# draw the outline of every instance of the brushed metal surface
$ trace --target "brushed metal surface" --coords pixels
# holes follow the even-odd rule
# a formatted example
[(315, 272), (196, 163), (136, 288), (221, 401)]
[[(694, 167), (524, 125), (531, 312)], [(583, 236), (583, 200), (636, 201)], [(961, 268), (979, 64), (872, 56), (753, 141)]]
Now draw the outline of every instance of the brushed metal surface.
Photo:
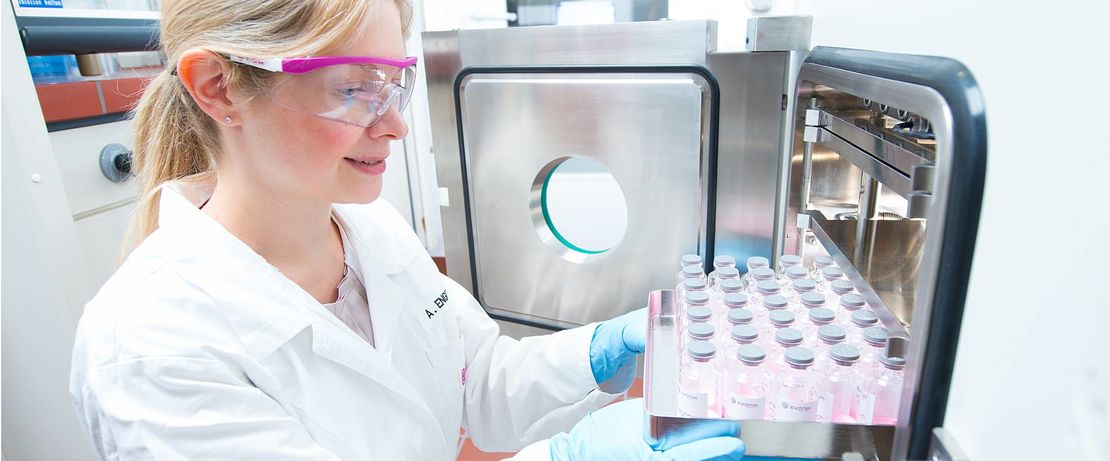
[(750, 256), (772, 257), (772, 245), (775, 231), (773, 218), (775, 214), (779, 164), (784, 140), (782, 136), (787, 115), (782, 106), (786, 88), (788, 67), (796, 53), (769, 52), (765, 53), (710, 53), (708, 64), (720, 87), (721, 105), (716, 181), (715, 254), (732, 255), (740, 262)]
[(756, 16), (748, 18), (746, 25), (745, 48), (749, 51), (787, 51), (792, 50), (809, 51), (812, 33), (812, 16), (806, 15), (791, 15), (789, 16)]
[[(464, 68), (511, 67), (526, 70), (598, 66), (598, 73), (613, 72), (604, 68), (615, 66), (705, 66), (706, 54), (716, 48), (716, 23), (712, 21), (661, 21), (587, 26), (561, 26), (439, 32), (428, 32), (423, 34), (424, 60), (429, 90), (433, 142), (438, 184), (447, 191), (449, 206), (441, 207), (448, 275), (477, 295), (477, 261), (471, 258), (471, 245), (478, 237), (472, 230), (498, 224), (474, 221), (467, 213), (464, 183), (473, 184), (481, 195), (485, 183), (474, 184), (464, 169), (460, 139), (469, 130), (456, 115), (455, 80)], [(561, 286), (568, 277), (590, 277), (588, 273), (559, 273), (523, 282), (528, 286), (545, 283), (552, 287), (508, 307), (512, 311), (486, 306), (488, 312), (516, 321), (552, 328), (568, 327), (594, 316), (580, 312), (564, 298), (580, 296)], [(588, 305), (612, 305), (605, 311), (616, 313), (642, 304), (642, 291), (632, 296), (633, 289), (617, 282), (609, 290), (595, 292)], [(593, 139), (613, 145), (618, 137), (634, 140), (642, 131), (616, 132), (591, 126), (573, 135), (580, 141)], [(696, 123), (701, 129), (699, 144), (703, 158), (698, 164), (701, 170), (700, 194), (706, 194), (708, 165), (704, 158), (709, 152), (709, 117), (706, 111)], [(515, 154), (543, 144), (535, 139), (526, 139), (509, 151)], [(665, 265), (654, 267), (654, 274), (668, 274), (674, 270), (674, 261), (667, 261)], [(498, 280), (499, 284), (515, 284), (524, 279), (515, 270), (509, 277)], [(509, 177), (532, 176), (536, 171), (502, 171)], [(541, 312), (556, 319), (513, 313), (522, 311)], [(667, 111), (655, 114), (664, 123), (671, 124)], [(698, 96), (704, 112), (708, 107), (704, 101), (710, 96), (704, 93)], [(545, 105), (559, 105), (559, 96), (541, 102)], [(513, 191), (513, 197), (527, 196), (528, 188)], [(534, 238), (535, 231), (530, 230), (522, 238)], [(686, 252), (702, 250), (701, 246), (686, 248)], [(697, 229), (697, 236), (705, 235), (707, 228)], [(706, 195), (697, 200), (710, 201)], [(523, 267), (519, 260), (512, 266)], [(635, 300), (628, 305), (622, 305), (627, 300)], [(534, 307), (539, 302), (548, 307)]]
[(721, 419), (679, 417), (677, 402), (679, 370), (674, 318), (673, 290), (661, 290), (650, 293), (648, 303), (649, 311), (648, 348), (645, 366), (645, 439), (655, 448), (664, 449), (711, 434), (727, 433), (739, 431), (739, 437), (744, 441), (747, 455), (810, 458), (839, 458), (844, 452), (859, 452), (869, 459), (884, 459), (885, 454), (890, 453), (895, 430), (894, 426), (879, 426), (765, 421), (759, 420), (734, 421)]
[(856, 240), (857, 222), (845, 220), (828, 220), (820, 212), (810, 211), (809, 229), (820, 244), (822, 250), (830, 254), (844, 271), (847, 278), (852, 281), (870, 306), (879, 306), (874, 309), (884, 327), (894, 333), (907, 333), (906, 328), (911, 319), (918, 272), (918, 263), (922, 255), (925, 223), (918, 220), (875, 220), (870, 222), (873, 246), (866, 253), (857, 251)]
[(687, 21), (632, 22), (600, 25), (550, 26), (457, 31), (462, 61), (467, 66), (518, 66), (531, 67), (554, 66), (641, 66), (687, 64), (704, 65), (707, 52), (716, 50), (716, 21)]
[(463, 175), (460, 154), (458, 123), (455, 108), (454, 81), (462, 65), (459, 49), (458, 31), (424, 32), (422, 36), (423, 55), (427, 81), (432, 140), (432, 151), (435, 161), (437, 183), (447, 194), (449, 205), (440, 207), (447, 275), (464, 287), (473, 291), (473, 274), (471, 268), (468, 225), (463, 194)]
[[(485, 307), (577, 324), (607, 319), (643, 305), (643, 293), (673, 284), (673, 267), (683, 253), (697, 252), (705, 212), (702, 139), (709, 86), (700, 75), (655, 73), (552, 73), (530, 74), (469, 74), (461, 83), (461, 113), (466, 130), (463, 136), (468, 177), (478, 298)], [(531, 189), (551, 162), (567, 156), (585, 157), (607, 167), (627, 199), (628, 228), (620, 244), (603, 254), (584, 256), (578, 263), (544, 242), (534, 227)]]

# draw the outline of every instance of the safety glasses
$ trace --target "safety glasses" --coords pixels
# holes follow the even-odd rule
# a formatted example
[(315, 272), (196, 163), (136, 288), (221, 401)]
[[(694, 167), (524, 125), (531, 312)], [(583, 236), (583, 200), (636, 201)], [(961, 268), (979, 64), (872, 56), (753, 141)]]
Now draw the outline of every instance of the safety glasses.
[(284, 73), (288, 76), (275, 84), (272, 90), (274, 101), (283, 107), (336, 121), (364, 127), (373, 126), (392, 107), (400, 113), (407, 107), (415, 82), (415, 71), (416, 57), (408, 57), (401, 60), (366, 56), (326, 56), (302, 58), (284, 58), (260, 59), (238, 56), (229, 56), (231, 61), (273, 72)]

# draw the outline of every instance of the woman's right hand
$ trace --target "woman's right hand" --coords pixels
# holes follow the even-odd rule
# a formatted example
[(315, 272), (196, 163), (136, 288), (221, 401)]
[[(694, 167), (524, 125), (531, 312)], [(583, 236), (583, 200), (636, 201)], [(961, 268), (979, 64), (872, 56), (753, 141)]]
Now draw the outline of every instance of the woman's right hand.
[(644, 440), (643, 426), (645, 419), (643, 399), (631, 399), (616, 403), (590, 413), (580, 421), (568, 432), (555, 435), (549, 442), (550, 457), (554, 461), (595, 460), (618, 461), (696, 461), (711, 460), (715, 461), (740, 460), (744, 455), (744, 443), (736, 436), (739, 427), (732, 425), (722, 425), (719, 433), (705, 434), (703, 438), (685, 443), (662, 451), (654, 451)]

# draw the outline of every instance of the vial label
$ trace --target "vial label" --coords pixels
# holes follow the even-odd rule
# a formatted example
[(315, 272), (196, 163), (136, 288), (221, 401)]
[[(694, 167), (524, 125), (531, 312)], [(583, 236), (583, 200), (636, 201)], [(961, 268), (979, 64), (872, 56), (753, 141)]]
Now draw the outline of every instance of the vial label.
[(725, 404), (726, 416), (731, 419), (763, 419), (765, 412), (765, 398), (747, 398), (734, 395), (730, 395)]
[(832, 415), (834, 396), (832, 392), (824, 392), (819, 396), (817, 405), (816, 416), (816, 422), (832, 422)]
[(708, 393), (700, 392), (690, 392), (683, 390), (679, 394), (678, 405), (680, 414), (684, 416), (704, 418), (708, 416)]
[(859, 392), (857, 395), (857, 399), (856, 418), (859, 423), (868, 425), (873, 424), (874, 409), (875, 403), (875, 395), (868, 392)]
[(772, 418), (777, 421), (798, 422), (811, 421), (815, 421), (817, 406), (817, 400), (801, 402), (784, 399), (776, 399), (771, 408)]

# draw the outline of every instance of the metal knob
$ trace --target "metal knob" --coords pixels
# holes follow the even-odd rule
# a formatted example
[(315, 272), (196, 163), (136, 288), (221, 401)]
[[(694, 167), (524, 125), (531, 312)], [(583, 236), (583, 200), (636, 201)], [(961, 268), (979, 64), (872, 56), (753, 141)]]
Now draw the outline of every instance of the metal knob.
[(100, 169), (104, 176), (111, 181), (118, 183), (126, 181), (131, 175), (133, 152), (122, 145), (115, 142), (104, 147), (100, 154)]

